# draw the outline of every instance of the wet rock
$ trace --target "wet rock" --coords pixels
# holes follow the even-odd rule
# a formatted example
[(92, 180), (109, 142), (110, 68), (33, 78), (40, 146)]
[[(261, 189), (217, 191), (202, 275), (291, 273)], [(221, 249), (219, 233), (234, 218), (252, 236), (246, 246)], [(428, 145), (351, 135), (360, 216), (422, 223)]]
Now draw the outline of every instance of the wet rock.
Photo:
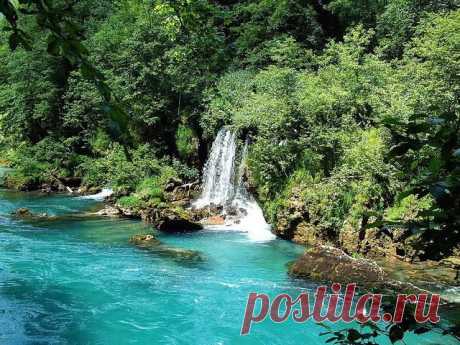
[(127, 218), (140, 218), (141, 216), (141, 215), (140, 211), (131, 208), (121, 207), (121, 206), (117, 204), (116, 207), (118, 210), (120, 215)]
[(41, 193), (50, 194), (53, 192), (53, 187), (51, 185), (47, 184), (42, 184), (40, 187), (40, 191)]
[(451, 256), (443, 260), (439, 263), (442, 265), (455, 271), (455, 277), (454, 281), (456, 284), (460, 284), (460, 256)]
[(67, 191), (67, 189), (65, 185), (61, 183), (59, 183), (58, 182), (57, 187), (58, 192), (63, 192)]
[(82, 186), (78, 188), (75, 191), (76, 194), (84, 196), (89, 195), (94, 195), (99, 193), (103, 190), (102, 189), (98, 187), (94, 187)]
[(195, 232), (203, 229), (203, 226), (196, 221), (192, 212), (193, 211), (181, 207), (169, 205), (169, 206), (153, 208), (141, 211), (141, 215), (142, 219), (154, 225), (158, 230), (166, 232), (176, 233)]
[(97, 212), (96, 211), (96, 215), (101, 216), (113, 217), (117, 217), (121, 215), (122, 213), (119, 208), (108, 205), (106, 205), (105, 208)]
[(213, 216), (208, 218), (207, 218), (202, 221), (202, 224), (211, 225), (224, 225), (225, 223), (225, 218), (222, 216)]
[(140, 249), (147, 250), (153, 254), (159, 256), (172, 260), (181, 264), (194, 264), (204, 262), (204, 258), (201, 253), (197, 251), (170, 247), (166, 246), (159, 241), (154, 235), (150, 234), (144, 235), (136, 235), (130, 238), (130, 242)]
[(245, 209), (240, 208), (239, 210), (237, 207), (233, 206), (230, 206), (226, 208), (226, 214), (229, 216), (238, 216), (239, 212), (240, 211)]
[(39, 220), (52, 219), (56, 218), (54, 216), (52, 217), (45, 213), (36, 214), (32, 213), (29, 209), (25, 208), (20, 208), (18, 209), (12, 213), (13, 218), (31, 220)]
[(25, 208), (20, 208), (18, 209), (12, 213), (12, 215), (21, 218), (28, 218), (33, 216), (32, 212), (29, 209)]
[(168, 216), (161, 219), (157, 224), (157, 228), (161, 231), (175, 233), (195, 232), (203, 229), (203, 226), (201, 224), (195, 223), (183, 218), (174, 216)]
[(194, 208), (190, 209), (189, 212), (191, 216), (191, 219), (196, 222), (200, 222), (203, 220), (215, 217), (222, 217), (223, 211), (223, 207), (221, 206), (217, 206), (213, 205), (212, 207), (198, 208), (200, 209)]
[(239, 208), (239, 213), (240, 217), (246, 217), (248, 214), (247, 210), (243, 208)]
[(392, 276), (374, 261), (361, 258), (353, 258), (340, 249), (328, 246), (317, 246), (308, 250), (295, 262), (290, 266), (289, 271), (290, 275), (295, 277), (327, 282), (332, 282), (344, 284), (355, 283), (358, 287), (368, 291), (373, 291), (392, 294), (399, 293), (411, 294), (430, 293), (430, 291), (420, 287), (407, 280), (399, 280)]
[(210, 214), (221, 214), (223, 212), (224, 208), (224, 206), (223, 205), (219, 205), (212, 203), (211, 203), (208, 209), (209, 209)]
[(130, 238), (130, 243), (131, 243), (139, 247), (143, 247), (148, 248), (152, 246), (156, 246), (161, 244), (159, 240), (153, 235), (149, 234), (145, 235), (136, 235)]
[(368, 286), (383, 283), (387, 277), (386, 273), (374, 262), (369, 260), (353, 258), (340, 249), (328, 246), (318, 246), (308, 250), (290, 267), (289, 272), (292, 276), (311, 279), (314, 280), (334, 282), (345, 284), (350, 283), (358, 283), (363, 286)]
[(397, 281), (406, 282), (411, 282), (419, 286), (426, 287), (428, 288), (431, 285), (437, 285), (441, 284), (454, 285), (458, 285), (458, 271), (455, 265), (451, 266), (443, 262), (428, 261), (413, 263), (411, 263), (395, 259), (379, 259), (377, 262), (387, 273), (390, 278)]
[(190, 264), (194, 264), (201, 263), (205, 261), (205, 259), (201, 253), (197, 251), (178, 248), (173, 248), (160, 245), (154, 251), (155, 254), (160, 256), (169, 258), (174, 261), (185, 265)]

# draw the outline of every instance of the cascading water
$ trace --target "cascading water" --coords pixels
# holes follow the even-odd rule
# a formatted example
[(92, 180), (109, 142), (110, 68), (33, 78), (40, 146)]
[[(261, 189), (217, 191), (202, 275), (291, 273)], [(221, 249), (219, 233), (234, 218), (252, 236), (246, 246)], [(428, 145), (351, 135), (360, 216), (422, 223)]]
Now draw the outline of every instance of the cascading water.
[(213, 144), (210, 155), (205, 167), (203, 180), (204, 182), (202, 194), (195, 204), (199, 208), (208, 206), (212, 204), (219, 205), (225, 205), (228, 201), (232, 199), (234, 192), (234, 185), (233, 181), (234, 175), (234, 163), (236, 152), (236, 141), (235, 134), (223, 128), (218, 134)]
[(226, 128), (222, 128), (219, 132), (212, 146), (211, 153), (205, 167), (203, 179), (203, 190), (200, 198), (193, 203), (193, 207), (198, 208), (205, 208), (213, 205), (218, 206), (223, 206), (223, 214), (228, 215), (230, 210), (237, 210), (238, 217), (226, 217), (226, 227), (230, 227), (235, 230), (247, 232), (250, 239), (257, 241), (267, 241), (276, 238), (271, 232), (271, 226), (265, 222), (262, 210), (254, 198), (246, 189), (243, 179), (248, 145), (247, 140), (240, 154), (240, 158), (238, 164), (236, 164), (238, 158), (236, 134)]
[(102, 201), (111, 196), (114, 194), (113, 190), (108, 188), (104, 188), (106, 189), (102, 189), (102, 191), (96, 194), (92, 195), (88, 195), (79, 197), (79, 199), (85, 199), (98, 201)]

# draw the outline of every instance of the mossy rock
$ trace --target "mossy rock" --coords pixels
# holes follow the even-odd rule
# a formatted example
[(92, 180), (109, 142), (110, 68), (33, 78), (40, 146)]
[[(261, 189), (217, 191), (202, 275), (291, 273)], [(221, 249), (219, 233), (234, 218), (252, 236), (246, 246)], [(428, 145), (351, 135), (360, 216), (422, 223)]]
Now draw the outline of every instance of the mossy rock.
[(131, 237), (129, 242), (139, 247), (146, 248), (147, 248), (160, 245), (161, 243), (154, 235), (148, 234), (146, 235), (136, 235), (132, 237)]
[(161, 243), (154, 235), (150, 234), (144, 235), (136, 235), (130, 238), (130, 242), (140, 249), (146, 250), (155, 255), (165, 258), (170, 259), (181, 264), (190, 264), (204, 262), (205, 260), (203, 256), (200, 252), (193, 250), (178, 248), (169, 247)]

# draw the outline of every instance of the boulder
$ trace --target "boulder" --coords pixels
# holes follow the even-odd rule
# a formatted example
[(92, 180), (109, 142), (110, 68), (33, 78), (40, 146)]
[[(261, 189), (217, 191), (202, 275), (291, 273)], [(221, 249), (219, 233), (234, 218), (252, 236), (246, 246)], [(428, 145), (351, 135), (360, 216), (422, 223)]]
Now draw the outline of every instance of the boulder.
[(455, 271), (455, 283), (460, 284), (460, 256), (451, 256), (445, 259), (440, 262), (441, 264), (442, 265)]
[(168, 258), (175, 262), (183, 265), (196, 264), (204, 262), (206, 260), (203, 256), (199, 251), (168, 247), (163, 245), (159, 245), (161, 246), (156, 247), (153, 253), (159, 256), (163, 257)]
[(458, 269), (455, 265), (449, 265), (448, 263), (450, 258), (444, 260), (440, 262), (433, 261), (413, 262), (412, 263), (396, 259), (381, 258), (383, 259), (377, 259), (378, 264), (386, 271), (391, 279), (404, 282), (410, 282), (423, 287), (428, 287), (441, 284), (449, 286), (458, 285)]
[(140, 249), (146, 250), (155, 255), (169, 259), (180, 264), (196, 264), (205, 261), (201, 253), (197, 251), (178, 248), (174, 248), (163, 245), (154, 235), (150, 234), (144, 235), (136, 235), (130, 238), (130, 242)]
[(369, 260), (353, 258), (340, 249), (328, 246), (318, 246), (307, 250), (298, 260), (291, 265), (289, 272), (293, 277), (306, 278), (314, 280), (340, 283), (344, 284), (351, 283), (356, 283), (362, 286), (368, 286), (384, 282), (387, 277), (386, 273), (374, 262)]
[(96, 211), (96, 215), (101, 216), (113, 217), (117, 217), (121, 215), (122, 213), (119, 208), (108, 205), (106, 205), (103, 209), (97, 212)]
[(11, 214), (14, 216), (20, 218), (28, 218), (33, 217), (33, 215), (31, 211), (29, 209), (25, 208), (20, 208), (18, 209)]
[(116, 207), (118, 210), (120, 215), (127, 218), (137, 218), (141, 217), (141, 216), (140, 212), (134, 209), (125, 207), (121, 207), (121, 206), (117, 204)]
[(139, 247), (145, 248), (149, 248), (153, 246), (156, 246), (161, 244), (159, 240), (153, 235), (149, 234), (145, 235), (136, 235), (130, 238), (129, 242)]
[[(304, 278), (318, 281), (339, 283), (344, 285), (354, 283), (360, 288), (364, 290), (392, 294), (398, 293), (411, 294), (430, 293), (430, 292), (415, 285), (410, 282), (394, 279), (382, 268), (375, 262), (367, 259), (357, 258), (353, 258), (340, 249), (328, 246), (317, 246), (307, 250), (299, 259), (290, 266), (289, 271), (290, 275), (297, 278)], [(443, 303), (447, 301), (442, 299)]]
[(193, 208), (187, 211), (191, 214), (191, 219), (196, 222), (200, 222), (206, 219), (207, 219), (215, 217), (222, 217), (223, 211), (223, 207), (221, 206), (211, 205), (213, 206), (202, 208)]
[(54, 191), (53, 188), (53, 186), (49, 184), (42, 184), (40, 187), (40, 191), (41, 193), (50, 194)]
[(182, 207), (169, 205), (171, 207), (157, 207), (141, 211), (141, 215), (142, 219), (154, 225), (160, 231), (176, 233), (195, 232), (203, 229), (203, 226), (194, 219), (193, 213), (189, 210)]
[(203, 229), (203, 226), (200, 224), (192, 222), (186, 219), (180, 218), (182, 217), (172, 216), (168, 216), (161, 219), (157, 224), (157, 228), (161, 231), (175, 233), (195, 232)]
[(30, 211), (29, 209), (25, 208), (20, 208), (15, 211), (12, 214), (13, 217), (18, 219), (33, 220), (46, 220), (50, 219), (53, 220), (57, 217), (53, 216), (50, 216), (46, 213), (35, 214)]

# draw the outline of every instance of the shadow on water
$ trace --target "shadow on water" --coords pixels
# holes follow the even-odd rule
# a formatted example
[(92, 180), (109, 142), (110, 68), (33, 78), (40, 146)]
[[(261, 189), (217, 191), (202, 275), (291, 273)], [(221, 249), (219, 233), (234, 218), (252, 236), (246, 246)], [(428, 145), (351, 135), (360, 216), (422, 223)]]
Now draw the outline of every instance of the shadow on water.
[[(13, 312), (17, 314), (19, 309), (22, 319), (22, 337), (25, 339), (18, 339), (17, 329), (12, 330), (12, 332), (6, 333), (3, 329), (1, 339), (5, 339), (8, 344), (18, 343), (23, 344), (87, 344), (92, 343), (93, 337), (89, 334), (82, 331), (80, 326), (84, 315), (75, 314), (75, 310), (83, 311), (85, 308), (84, 302), (76, 300), (72, 293), (66, 291), (64, 287), (37, 280), (29, 281), (19, 279), (12, 279), (2, 283), (0, 290), (3, 297), (13, 302), (10, 308), (14, 308)], [(7, 315), (9, 311), (2, 309), (0, 313)], [(33, 342), (29, 342), (28, 339), (33, 339)]]

